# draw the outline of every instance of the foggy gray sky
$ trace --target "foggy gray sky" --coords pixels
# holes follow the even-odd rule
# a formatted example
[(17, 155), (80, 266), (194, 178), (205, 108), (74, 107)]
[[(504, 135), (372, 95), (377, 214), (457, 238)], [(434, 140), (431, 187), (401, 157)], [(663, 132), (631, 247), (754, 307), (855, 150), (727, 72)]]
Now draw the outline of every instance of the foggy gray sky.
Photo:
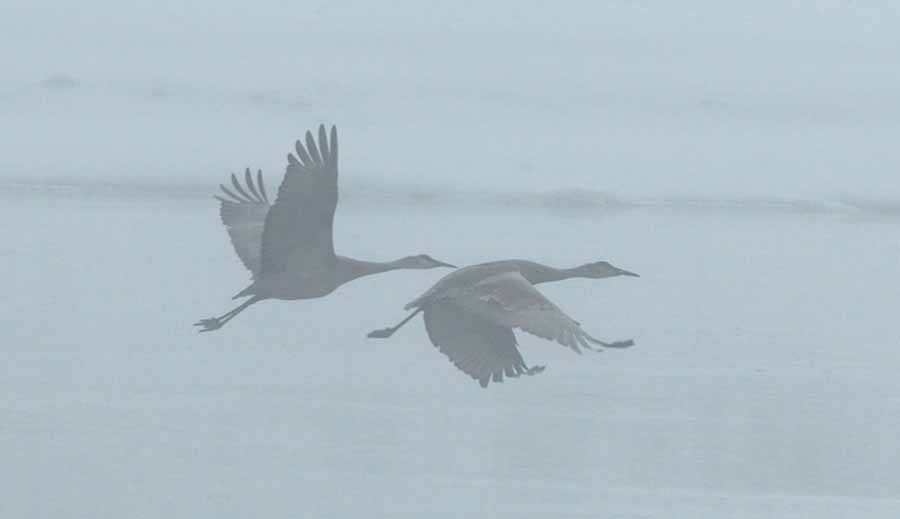
[[(426, 517), (863, 518), (900, 518), (900, 350), (896, 348), (900, 244), (900, 4), (897, 0), (616, 1), (374, 2), (149, 2), (4, 0), (0, 7), (0, 235), (0, 272), (5, 273), (0, 326), (0, 518)], [(213, 196), (229, 172), (260, 167), (273, 196), (294, 140), (321, 122), (339, 126), (341, 181), (333, 241), (340, 255), (382, 261), (420, 252), (457, 265), (520, 257), (563, 268), (603, 259), (642, 277), (548, 283), (540, 291), (598, 339), (635, 339), (629, 350), (582, 356), (526, 333), (517, 333), (523, 359), (548, 371), (482, 389), (443, 358), (418, 317), (386, 343), (370, 341), (364, 334), (403, 319), (403, 306), (441, 278), (444, 269), (386, 273), (357, 280), (320, 299), (255, 304), (221, 332), (199, 334), (190, 324), (233, 307), (232, 296), (251, 282), (230, 243)], [(573, 188), (603, 191), (643, 209), (590, 211), (605, 193), (537, 192)], [(428, 204), (450, 187), (501, 205)], [(96, 181), (122, 183), (126, 189), (94, 189)], [(65, 196), (109, 191), (116, 197)], [(854, 196), (889, 199), (841, 203)]]
[[(900, 44), (900, 8), (888, 1), (850, 2), (833, 0), (722, 5), (717, 2), (585, 2), (546, 6), (538, 2), (455, 3), (437, 7), (413, 2), (374, 4), (367, 2), (200, 2), (187, 7), (178, 2), (85, 2), (61, 6), (54, 2), (15, 2), (0, 15), (0, 59), (4, 64), (0, 86), (0, 137), (9, 149), (0, 158), (0, 179), (145, 181), (200, 184), (217, 182), (225, 173), (251, 165), (278, 178), (291, 141), (318, 122), (334, 122), (342, 128), (342, 166), (347, 184), (413, 184), (418, 186), (528, 190), (580, 187), (625, 194), (708, 193), (799, 196), (840, 194), (900, 196), (900, 75), (895, 62)], [(39, 82), (58, 73), (78, 81), (73, 89), (51, 89)]]

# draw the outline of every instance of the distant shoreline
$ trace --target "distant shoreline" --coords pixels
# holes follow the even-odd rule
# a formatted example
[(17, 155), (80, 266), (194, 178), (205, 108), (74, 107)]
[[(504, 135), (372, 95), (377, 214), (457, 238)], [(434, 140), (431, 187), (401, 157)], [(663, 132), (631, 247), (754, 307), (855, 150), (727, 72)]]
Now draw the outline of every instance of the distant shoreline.
[[(844, 215), (900, 217), (900, 200), (853, 197), (813, 199), (758, 196), (728, 196), (682, 195), (635, 197), (622, 197), (587, 189), (561, 189), (536, 192), (454, 191), (413, 187), (365, 185), (352, 185), (341, 189), (342, 204), (359, 207), (383, 207), (387, 205), (402, 207), (444, 207), (534, 209), (563, 212), (601, 212), (649, 209), (688, 212), (731, 212)], [(45, 197), (75, 199), (140, 200), (154, 201), (211, 200), (218, 192), (215, 185), (166, 185), (150, 183), (118, 183), (99, 181), (78, 182), (9, 180), (0, 182), (0, 197)]]

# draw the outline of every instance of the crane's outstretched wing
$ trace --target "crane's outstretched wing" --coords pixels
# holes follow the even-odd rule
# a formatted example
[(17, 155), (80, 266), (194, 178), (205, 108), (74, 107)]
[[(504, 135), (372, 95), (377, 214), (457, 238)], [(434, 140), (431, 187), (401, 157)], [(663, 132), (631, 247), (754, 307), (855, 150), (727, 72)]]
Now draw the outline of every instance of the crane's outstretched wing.
[(226, 228), (235, 251), (246, 268), (250, 271), (254, 278), (259, 274), (261, 266), (261, 257), (262, 239), (265, 220), (271, 206), (264, 185), (261, 171), (257, 172), (256, 183), (248, 167), (245, 173), (245, 186), (242, 186), (237, 176), (232, 173), (231, 178), (233, 191), (224, 185), (219, 185), (225, 196), (215, 196), (221, 202), (220, 209), (220, 216)]
[(509, 271), (488, 277), (450, 300), (457, 305), (484, 316), (488, 320), (496, 324), (514, 328), (518, 328), (535, 335), (558, 343), (580, 353), (582, 348), (593, 350), (591, 344), (620, 348), (630, 346), (632, 341), (606, 343), (594, 338), (581, 328), (580, 324), (567, 315), (557, 306), (543, 295), (517, 271)]
[(289, 154), (286, 172), (275, 202), (266, 216), (261, 249), (261, 272), (284, 272), (290, 264), (296, 268), (315, 269), (335, 260), (332, 234), (334, 215), (338, 199), (338, 146), (336, 128), (332, 125), (329, 142), (324, 125), (320, 125), (318, 131), (318, 147), (311, 133), (307, 130), (305, 138), (306, 146), (299, 140), (295, 145), (297, 156)]
[(510, 327), (492, 322), (477, 314), (456, 305), (448, 298), (428, 305), (424, 311), (424, 320), (430, 340), (459, 369), (480, 383), (481, 387), (486, 387), (490, 381), (502, 382), (504, 374), (508, 377), (516, 377), (523, 374), (531, 375), (543, 371), (544, 367), (540, 366), (529, 368), (516, 347), (517, 343), (514, 333)]

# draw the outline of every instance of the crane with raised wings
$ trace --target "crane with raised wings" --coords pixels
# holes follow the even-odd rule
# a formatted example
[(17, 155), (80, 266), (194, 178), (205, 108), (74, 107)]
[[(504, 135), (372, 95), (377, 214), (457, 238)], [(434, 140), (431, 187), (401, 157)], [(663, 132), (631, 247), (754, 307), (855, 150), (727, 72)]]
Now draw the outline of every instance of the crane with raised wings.
[(408, 256), (392, 261), (380, 262), (359, 260), (337, 255), (333, 243), (333, 222), (338, 199), (338, 149), (337, 130), (333, 125), (329, 137), (323, 124), (318, 127), (318, 144), (308, 130), (305, 136), (305, 144), (298, 140), (295, 144), (296, 155), (288, 154), (288, 165), (274, 204), (270, 203), (260, 170), (255, 180), (249, 169), (245, 171), (244, 186), (233, 173), (231, 179), (233, 190), (221, 184), (224, 196), (215, 197), (221, 202), (220, 215), (237, 255), (253, 276), (253, 282), (233, 298), (249, 297), (243, 303), (220, 316), (200, 320), (194, 324), (204, 333), (218, 329), (248, 307), (265, 299), (295, 300), (323, 297), (342, 285), (361, 277), (399, 269), (428, 269), (440, 267), (456, 267), (423, 254)]

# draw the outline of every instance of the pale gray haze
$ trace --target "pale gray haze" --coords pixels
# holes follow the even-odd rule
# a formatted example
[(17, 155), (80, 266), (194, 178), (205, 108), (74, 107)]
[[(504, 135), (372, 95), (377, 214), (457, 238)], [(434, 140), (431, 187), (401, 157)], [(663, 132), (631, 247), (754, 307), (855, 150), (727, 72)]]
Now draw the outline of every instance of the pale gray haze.
[[(531, 518), (900, 518), (900, 355), (896, 317), (900, 296), (900, 3), (888, 0), (497, 2), (148, 2), (7, 0), (0, 5), (0, 259), (5, 287), (0, 303), (0, 518), (235, 518), (250, 517)], [(299, 201), (277, 227), (282, 272), (323, 251), (345, 255), (316, 292), (263, 276), (262, 230), (287, 170), (311, 168), (294, 144), (323, 124), (340, 135), (339, 200), (332, 225), (333, 192), (291, 186)], [(465, 271), (439, 267), (513, 259), (534, 261), (550, 278), (521, 266), (479, 279), (473, 292)], [(269, 295), (219, 330), (236, 292)], [(491, 297), (517, 308), (483, 327)], [(424, 316), (386, 330), (419, 308)], [(606, 266), (640, 274), (612, 276)], [(235, 190), (232, 172), (249, 196)]]

